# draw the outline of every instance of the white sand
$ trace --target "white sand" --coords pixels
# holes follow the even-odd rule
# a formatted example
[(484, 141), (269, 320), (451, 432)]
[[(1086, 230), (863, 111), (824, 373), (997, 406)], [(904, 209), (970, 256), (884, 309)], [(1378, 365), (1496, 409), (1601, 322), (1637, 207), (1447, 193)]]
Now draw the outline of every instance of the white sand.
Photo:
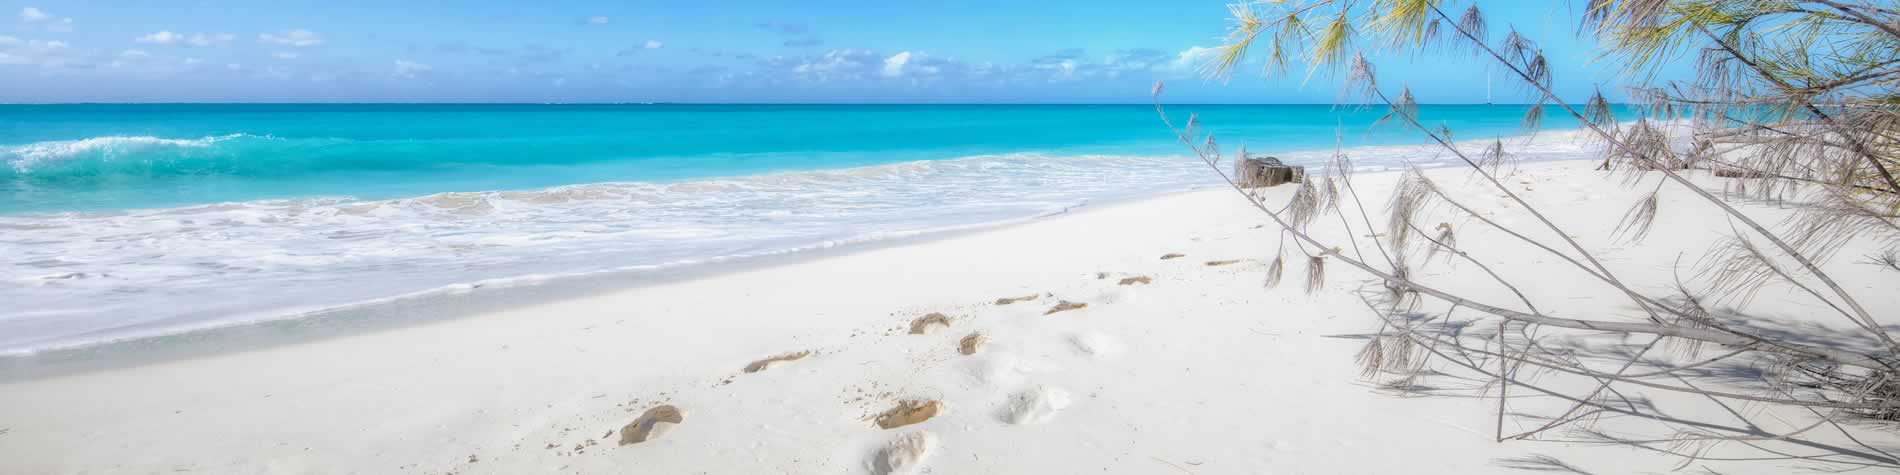
[[(1594, 473), (1668, 472), (1681, 459), (1626, 447), (1493, 439), (1495, 399), (1393, 396), (1360, 379), (1353, 358), (1362, 340), (1328, 336), (1373, 332), (1377, 324), (1351, 293), (1367, 276), (1333, 264), (1327, 290), (1311, 297), (1300, 290), (1304, 272), (1294, 264), (1277, 290), (1261, 285), (1275, 230), (1230, 191), (1211, 190), (1094, 208), (1018, 226), (372, 333), (251, 351), (0, 384), (0, 473), (870, 473), (893, 467), (908, 473), (1510, 473), (1501, 459), (1542, 454)], [(1677, 252), (1690, 264), (1725, 221), (1671, 193), (1651, 245), (1628, 249), (1605, 236), (1638, 193), (1576, 161), (1528, 165), (1509, 179), (1602, 254), (1611, 268), (1645, 282), (1665, 285)], [(1476, 247), (1557, 314), (1632, 319), (1635, 312), (1598, 286), (1580, 285), (1575, 272), (1511, 244)], [(620, 447), (618, 429), (661, 402), (680, 407), (685, 421), (650, 442)], [(884, 431), (870, 420), (902, 399), (942, 400), (942, 413), (919, 424)], [(1505, 221), (1529, 223), (1458, 170), (1432, 175)], [(1751, 307), (1779, 317), (1806, 318), (1806, 306), (1771, 288)], [(1726, 473), (1780, 473), (1800, 465), (1789, 462), (1742, 464), (1711, 461), (1692, 464)], [(1361, 197), (1382, 207), (1394, 175), (1361, 175)], [(1662, 396), (1672, 413), (1733, 423), (1718, 411)], [(909, 335), (910, 321), (933, 311), (952, 317), (951, 326)], [(1900, 307), (1896, 293), (1855, 288), (1879, 314)], [(1448, 284), (1498, 302), (1508, 295), (1480, 278)], [(813, 354), (750, 374), (741, 371), (753, 361), (805, 349)], [(959, 355), (958, 341), (975, 330), (988, 337), (974, 356)], [(1872, 273), (1846, 253), (1835, 266), (1851, 277)], [(1441, 264), (1422, 271), (1425, 280), (1472, 269)], [(1044, 316), (1059, 299), (1088, 306)], [(1043, 298), (998, 307), (995, 299), (1032, 294)], [(1870, 444), (1894, 447), (1893, 436), (1862, 434)], [(1488, 241), (1476, 231), (1459, 237), (1466, 246)], [(1131, 276), (1151, 276), (1151, 284), (1117, 285)], [(1724, 446), (1711, 453), (1750, 454)]]

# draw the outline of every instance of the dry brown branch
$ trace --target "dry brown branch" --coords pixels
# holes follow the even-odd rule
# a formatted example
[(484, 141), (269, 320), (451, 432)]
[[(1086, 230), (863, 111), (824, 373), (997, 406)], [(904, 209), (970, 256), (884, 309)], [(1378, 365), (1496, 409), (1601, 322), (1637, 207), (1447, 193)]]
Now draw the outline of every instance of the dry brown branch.
[[(1877, 419), (1900, 418), (1900, 390), (1894, 360), (1900, 346), (1863, 304), (1820, 264), (1849, 243), (1874, 236), (1889, 248), (1869, 263), (1900, 271), (1900, 205), (1900, 187), (1890, 170), (1900, 165), (1900, 67), (1900, 12), (1854, 2), (1703, 2), (1687, 0), (1592, 0), (1583, 24), (1627, 60), (1632, 73), (1701, 44), (1696, 83), (1637, 89), (1634, 95), (1646, 101), (1634, 117), (1617, 118), (1612, 103), (1599, 92), (1577, 107), (1554, 94), (1551, 68), (1537, 43), (1513, 30), (1494, 46), (1487, 43), (1483, 15), (1474, 4), (1455, 20), (1436, 1), (1398, 0), (1366, 3), (1323, 1), (1294, 3), (1285, 22), (1243, 22), (1235, 30), (1247, 39), (1229, 46), (1242, 51), (1253, 37), (1270, 38), (1275, 57), (1308, 45), (1315, 67), (1344, 68), (1345, 89), (1387, 109), (1380, 119), (1423, 134), (1563, 242), (1547, 244), (1446, 195), (1416, 170), (1406, 172), (1384, 208), (1384, 230), (1377, 228), (1340, 152), (1278, 211), (1256, 195), (1248, 201), (1310, 257), (1308, 291), (1324, 285), (1323, 261), (1336, 258), (1384, 287), (1378, 306), (1361, 295), (1381, 326), (1357, 356), (1366, 377), (1397, 376), (1378, 387), (1413, 392), (1434, 360), (1487, 377), (1481, 391), (1498, 388), (1497, 438), (1527, 438), (1566, 425), (1590, 434), (1603, 414), (1634, 416), (1677, 428), (1673, 436), (1652, 440), (1617, 439), (1626, 445), (1680, 455), (1685, 461), (1720, 460), (1707, 452), (1720, 443), (1743, 444), (1782, 460), (1815, 460), (1859, 466), (1897, 466), (1892, 455), (1814, 443), (1804, 437), (1850, 413)], [(1713, 301), (1742, 301), (1766, 285), (1784, 285), (1854, 324), (1848, 335), (1870, 338), (1873, 347), (1805, 339), (1718, 317), (1678, 279), (1676, 297), (1639, 292), (1553, 220), (1495, 177), (1512, 158), (1500, 139), (1474, 154), (1463, 151), (1448, 128), (1427, 126), (1412, 90), (1382, 91), (1373, 65), (1355, 51), (1351, 36), (1370, 33), (1395, 46), (1458, 45), (1503, 67), (1537, 100), (1522, 124), (1534, 130), (1548, 105), (1575, 119), (1580, 129), (1606, 152), (1601, 169), (1617, 171), (1632, 186), (1649, 175), (1661, 178), (1625, 215), (1612, 234), (1640, 244), (1664, 214), (1663, 186), (1686, 191), (1688, 198), (1712, 204), (1733, 226), (1730, 244), (1711, 254)], [(1546, 314), (1509, 279), (1460, 246), (1448, 223), (1429, 233), (1417, 223), (1431, 212), (1471, 219), (1566, 263), (1621, 294), (1649, 318), (1641, 322)], [(1625, 391), (1695, 394), (1726, 410), (1736, 401), (1808, 409), (1816, 418), (1782, 434), (1676, 419)], [(1779, 232), (1684, 176), (1707, 163), (1733, 171), (1737, 190), (1748, 188), (1778, 206), (1800, 206)], [(1441, 252), (1449, 262), (1470, 263), (1521, 300), (1524, 310), (1507, 309), (1462, 295), (1416, 271)], [(1503, 429), (1517, 386), (1573, 403), (1532, 430), (1507, 436)], [(1650, 335), (1646, 343), (1596, 353), (1539, 340), (1545, 328), (1563, 335)], [(1176, 129), (1156, 99), (1156, 111), (1187, 147), (1238, 192), (1245, 193), (1222, 171), (1214, 140), (1197, 140), (1198, 118)], [(1568, 393), (1536, 387), (1521, 378), (1520, 372), (1586, 378), (1591, 391)], [(1695, 379), (1737, 364), (1766, 366), (1735, 381), (1744, 391), (1711, 388)], [(1337, 245), (1317, 239), (1310, 230), (1326, 213), (1336, 213), (1344, 233)], [(1329, 22), (1322, 36), (1285, 35), (1303, 14)], [(1479, 316), (1456, 321), (1419, 310), (1438, 306), (1475, 311)], [(1763, 445), (1770, 442), (1824, 450), (1821, 455), (1803, 455)], [(1384, 237), (1367, 242), (1383, 261), (1368, 259), (1355, 235)], [(1269, 284), (1279, 282), (1285, 247), (1269, 267)], [(1782, 37), (1764, 39), (1741, 32), (1784, 27)], [(1657, 347), (1690, 361), (1675, 364), (1649, 355)], [(1806, 48), (1825, 41), (1837, 42), (1833, 52), (1811, 55)], [(1695, 147), (1679, 151), (1675, 145), (1683, 132), (1695, 137)], [(1712, 358), (1694, 358), (1706, 344), (1725, 347)], [(1406, 259), (1419, 246), (1428, 252), (1423, 263)], [(1494, 332), (1471, 330), (1479, 322), (1496, 322)], [(1715, 142), (1740, 142), (1722, 150)], [(1730, 409), (1742, 421), (1752, 416)]]

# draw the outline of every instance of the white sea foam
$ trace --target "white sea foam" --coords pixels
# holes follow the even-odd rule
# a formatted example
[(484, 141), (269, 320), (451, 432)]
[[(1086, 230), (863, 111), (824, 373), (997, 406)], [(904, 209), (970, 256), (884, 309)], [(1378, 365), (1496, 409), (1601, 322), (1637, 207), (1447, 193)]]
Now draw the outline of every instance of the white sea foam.
[[(597, 183), (524, 191), (457, 192), (388, 200), (325, 198), (257, 201), (147, 210), (0, 216), (0, 302), (0, 351), (26, 351), (253, 321), (421, 294), (462, 293), (500, 286), (529, 285), (563, 276), (653, 269), (799, 251), (1025, 219), (1060, 212), (1086, 202), (1176, 191), (1218, 182), (1202, 163), (1188, 156), (1047, 155), (1024, 153), (668, 183)], [(1393, 146), (1344, 149), (1362, 169), (1445, 164), (1454, 159), (1428, 146)], [(1525, 159), (1574, 159), (1591, 155), (1569, 132), (1511, 140)], [(47, 159), (113, 141), (89, 139), (12, 154)], [(185, 141), (133, 137), (117, 141), (197, 147), (231, 136)], [(1317, 164), (1333, 151), (1278, 153), (1296, 163)]]

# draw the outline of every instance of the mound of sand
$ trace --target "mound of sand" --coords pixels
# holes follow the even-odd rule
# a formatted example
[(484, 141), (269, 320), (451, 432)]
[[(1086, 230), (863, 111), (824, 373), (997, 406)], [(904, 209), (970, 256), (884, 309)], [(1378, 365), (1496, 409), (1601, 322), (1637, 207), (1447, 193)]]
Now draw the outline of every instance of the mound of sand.
[(1040, 423), (1048, 420), (1072, 403), (1072, 397), (1068, 392), (1060, 388), (1045, 386), (1039, 386), (1013, 394), (1010, 398), (1009, 402), (1003, 407), (999, 417), (1005, 422), (1018, 425)]
[(916, 473), (925, 461), (932, 453), (936, 444), (935, 434), (921, 430), (901, 435), (891, 441), (878, 451), (872, 462), (872, 471), (880, 475)]
[(1134, 277), (1130, 277), (1121, 279), (1118, 285), (1125, 286), (1141, 284), (1148, 284), (1152, 283), (1152, 278), (1147, 276), (1138, 276)]

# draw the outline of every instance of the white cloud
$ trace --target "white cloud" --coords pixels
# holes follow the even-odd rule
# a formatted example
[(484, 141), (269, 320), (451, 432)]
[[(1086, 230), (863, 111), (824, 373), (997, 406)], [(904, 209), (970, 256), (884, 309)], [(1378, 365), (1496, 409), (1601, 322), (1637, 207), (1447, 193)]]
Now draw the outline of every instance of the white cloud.
[(226, 44), (236, 39), (236, 34), (226, 33), (209, 34), (207, 33), (195, 33), (188, 36), (184, 41), (189, 45), (201, 47)]
[(872, 50), (838, 49), (816, 56), (777, 56), (764, 60), (764, 65), (801, 80), (821, 83), (844, 81), (866, 81), (890, 78), (901, 78), (916, 82), (930, 82), (959, 77), (971, 69), (967, 65), (952, 59), (934, 57), (922, 52), (902, 51), (887, 55)]
[(393, 76), (404, 78), (414, 78), (421, 74), (427, 73), (433, 70), (432, 66), (407, 60), (398, 59), (394, 61), (393, 72)]
[(883, 59), (871, 51), (842, 49), (829, 51), (820, 57), (798, 60), (794, 63), (790, 58), (775, 58), (775, 62), (782, 62), (795, 74), (823, 81), (838, 79), (856, 79), (862, 76), (862, 72), (874, 61)]
[(1015, 71), (1014, 79), (1052, 83), (1096, 79), (1115, 79), (1127, 77), (1158, 78), (1192, 75), (1200, 64), (1220, 53), (1217, 48), (1192, 47), (1184, 51), (1174, 52), (1151, 49), (1135, 49), (1113, 50), (1099, 56), (1092, 56), (1079, 49), (1065, 49), (1032, 59), (1027, 68)]
[(1148, 49), (1117, 50), (1106, 55), (1101, 63), (1102, 75), (1111, 78), (1118, 78), (1125, 74), (1153, 71), (1159, 68), (1163, 68), (1170, 64), (1176, 59), (1176, 55), (1158, 50)]
[(1177, 72), (1188, 72), (1197, 71), (1214, 58), (1221, 54), (1219, 48), (1194, 46), (1178, 53), (1175, 59), (1168, 64), (1168, 69)]
[[(952, 57), (938, 57), (919, 50), (896, 50), (836, 49), (817, 55), (788, 55), (765, 58), (758, 63), (764, 76), (814, 83), (841, 83), (858, 82), (888, 86), (902, 84), (919, 87), (931, 87), (936, 84), (975, 84), (1006, 85), (1137, 78), (1156, 79), (1182, 74), (1191, 74), (1194, 67), (1218, 52), (1216, 48), (1192, 48), (1187, 51), (1176, 50), (1134, 49), (1112, 50), (1094, 54), (1078, 49), (1065, 49), (1032, 58), (1026, 63), (967, 63)], [(1187, 73), (1175, 73), (1176, 63), (1186, 66)]]
[(202, 59), (194, 57), (187, 57), (183, 59), (183, 63), (187, 65), (196, 65), (202, 63), (203, 61)]
[(664, 47), (664, 43), (657, 40), (647, 40), (642, 44), (630, 47), (622, 50), (616, 53), (617, 56), (626, 57), (641, 54), (641, 50), (649, 50), (660, 49)]
[(271, 56), (278, 59), (295, 59), (299, 57), (299, 53), (288, 51), (277, 51), (271, 53)]
[(606, 16), (592, 16), (586, 19), (587, 24), (602, 25), (610, 23), (611, 19)]
[(278, 33), (265, 33), (259, 35), (259, 41), (265, 43), (296, 47), (306, 47), (320, 45), (324, 40), (317, 34), (311, 31), (303, 29), (293, 29)]
[(25, 40), (10, 36), (0, 35), (0, 50), (14, 50), (18, 48), (30, 48), (51, 50), (52, 49), (61, 49), (70, 46), (63, 42), (55, 40)]
[[(1048, 82), (1059, 82), (1079, 79), (1078, 71), (1085, 65), (1074, 58), (1045, 57), (1030, 65), (1031, 69), (1046, 73)], [(1087, 76), (1086, 72), (1079, 76)]]
[(165, 45), (172, 45), (179, 44), (197, 47), (222, 46), (234, 40), (236, 35), (229, 33), (195, 33), (189, 34), (177, 33), (166, 30), (140, 36), (133, 40), (138, 43)]
[(147, 51), (135, 49), (128, 49), (120, 52), (116, 58), (106, 64), (107, 67), (116, 68), (121, 68), (131, 66), (143, 66), (149, 64), (147, 60), (151, 59), (152, 55)]
[(908, 51), (904, 51), (893, 55), (885, 59), (880, 74), (885, 77), (898, 77), (904, 75), (906, 65), (909, 61), (912, 53)]
[(28, 6), (21, 9), (20, 18), (27, 29), (38, 28), (48, 32), (65, 33), (74, 31), (73, 19), (69, 17), (55, 18), (52, 14), (35, 7)]
[(0, 66), (17, 65), (39, 65), (36, 59), (38, 51), (31, 51), (37, 47), (27, 47), (27, 41), (0, 33)]
[(32, 40), (0, 35), (0, 66), (9, 65), (28, 65), (49, 68), (60, 68), (70, 66), (80, 67), (92, 64), (82, 59), (67, 43), (54, 40)]
[(184, 35), (179, 34), (168, 31), (157, 32), (141, 36), (134, 39), (135, 42), (141, 43), (167, 45), (176, 43), (185, 40)]

